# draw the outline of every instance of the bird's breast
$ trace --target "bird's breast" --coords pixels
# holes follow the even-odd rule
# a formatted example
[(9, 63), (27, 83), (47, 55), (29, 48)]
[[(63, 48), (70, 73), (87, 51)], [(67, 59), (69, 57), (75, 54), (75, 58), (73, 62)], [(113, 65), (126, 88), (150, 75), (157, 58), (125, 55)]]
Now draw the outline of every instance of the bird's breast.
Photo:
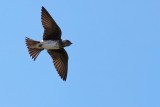
[(47, 40), (45, 41), (40, 42), (42, 43), (42, 48), (49, 50), (52, 49), (60, 49), (61, 48), (60, 41)]

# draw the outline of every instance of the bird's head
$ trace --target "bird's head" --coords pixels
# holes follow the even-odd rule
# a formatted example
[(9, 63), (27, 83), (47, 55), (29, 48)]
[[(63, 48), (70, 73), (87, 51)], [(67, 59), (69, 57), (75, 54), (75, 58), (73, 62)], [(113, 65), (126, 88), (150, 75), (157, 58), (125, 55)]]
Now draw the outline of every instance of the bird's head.
[(63, 40), (63, 47), (70, 46), (72, 43), (68, 40)]

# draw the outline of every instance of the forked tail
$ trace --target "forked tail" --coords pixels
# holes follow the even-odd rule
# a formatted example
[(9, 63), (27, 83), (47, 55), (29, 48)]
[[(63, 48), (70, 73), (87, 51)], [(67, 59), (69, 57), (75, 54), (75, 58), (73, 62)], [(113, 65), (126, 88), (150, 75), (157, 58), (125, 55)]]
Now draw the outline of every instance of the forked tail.
[(34, 58), (34, 62), (38, 56), (43, 49), (44, 48), (38, 48), (37, 45), (41, 42), (33, 40), (27, 37), (26, 36), (25, 43), (26, 41), (26, 45), (28, 49), (28, 51), (29, 53), (32, 58), (33, 60)]

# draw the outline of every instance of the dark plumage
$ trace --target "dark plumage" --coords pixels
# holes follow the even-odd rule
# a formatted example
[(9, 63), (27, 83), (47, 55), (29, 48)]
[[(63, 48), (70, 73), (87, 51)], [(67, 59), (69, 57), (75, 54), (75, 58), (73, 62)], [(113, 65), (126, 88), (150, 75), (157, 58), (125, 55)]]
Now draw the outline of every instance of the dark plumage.
[[(43, 41), (57, 41), (57, 44), (58, 42), (60, 48), (58, 49), (47, 49), (47, 51), (53, 60), (54, 65), (58, 73), (63, 80), (66, 80), (67, 76), (68, 68), (68, 55), (64, 48), (64, 47), (69, 46), (72, 44), (69, 40), (63, 40), (62, 42), (61, 35), (61, 30), (54, 20), (48, 12), (44, 7), (42, 7), (41, 12), (41, 21), (44, 28)], [(36, 41), (26, 37), (26, 43), (30, 56), (35, 60), (38, 56), (40, 52), (44, 49), (43, 46), (44, 45), (43, 42)]]

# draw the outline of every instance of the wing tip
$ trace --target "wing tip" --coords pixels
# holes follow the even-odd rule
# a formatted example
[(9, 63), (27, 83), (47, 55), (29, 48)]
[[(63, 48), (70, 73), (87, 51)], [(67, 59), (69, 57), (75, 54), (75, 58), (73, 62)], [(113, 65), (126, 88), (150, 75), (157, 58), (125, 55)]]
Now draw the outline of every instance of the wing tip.
[(62, 79), (62, 80), (66, 82), (66, 79)]
[(45, 9), (43, 5), (41, 8), (44, 9)]
[(43, 5), (41, 8), (42, 13), (43, 11), (47, 11)]
[(67, 79), (67, 75), (63, 77), (60, 78), (64, 81), (68, 80)]
[(62, 80), (65, 81), (67, 80), (67, 71), (61, 71), (55, 67), (57, 72), (58, 72), (59, 75)]

